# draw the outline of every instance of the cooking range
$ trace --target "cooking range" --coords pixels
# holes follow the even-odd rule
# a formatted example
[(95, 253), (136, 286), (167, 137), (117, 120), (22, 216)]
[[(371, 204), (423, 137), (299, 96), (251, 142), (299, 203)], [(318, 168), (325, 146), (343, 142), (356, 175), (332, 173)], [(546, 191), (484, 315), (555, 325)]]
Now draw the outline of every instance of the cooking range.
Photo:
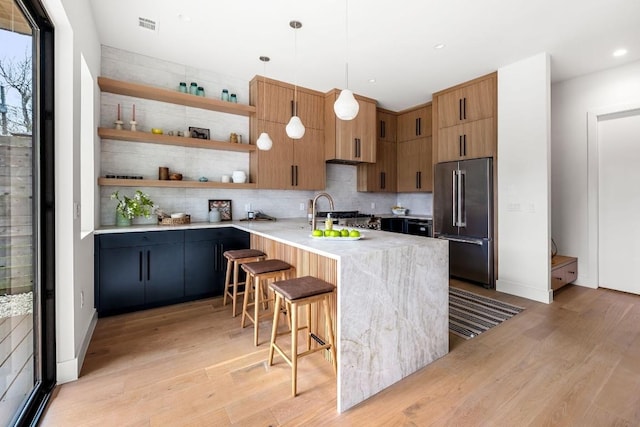
[(325, 219), (330, 212), (334, 223), (340, 226), (378, 230), (381, 228), (380, 221), (380, 217), (370, 214), (364, 214), (357, 211), (318, 211), (316, 217), (319, 219)]

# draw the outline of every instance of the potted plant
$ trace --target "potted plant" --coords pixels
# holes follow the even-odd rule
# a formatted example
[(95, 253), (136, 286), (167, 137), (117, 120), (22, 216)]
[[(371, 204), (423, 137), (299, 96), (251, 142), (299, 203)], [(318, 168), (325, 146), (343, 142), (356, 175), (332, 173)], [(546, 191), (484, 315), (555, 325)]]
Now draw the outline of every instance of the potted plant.
[(126, 226), (131, 225), (131, 220), (137, 217), (143, 217), (150, 218), (153, 210), (154, 204), (148, 195), (137, 189), (133, 197), (121, 196), (118, 191), (111, 194), (111, 199), (114, 199), (118, 201), (116, 208), (116, 226)]

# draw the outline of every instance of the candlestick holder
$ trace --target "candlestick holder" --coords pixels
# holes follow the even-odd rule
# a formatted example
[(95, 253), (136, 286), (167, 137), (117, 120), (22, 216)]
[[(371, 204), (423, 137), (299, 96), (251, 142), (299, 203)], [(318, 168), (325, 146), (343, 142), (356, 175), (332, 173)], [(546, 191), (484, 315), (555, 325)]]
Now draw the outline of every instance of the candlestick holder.
[(134, 120), (133, 120), (129, 122), (131, 126), (131, 131), (135, 131), (137, 130), (136, 128), (137, 122)]
[(114, 123), (116, 131), (117, 130), (122, 130), (123, 121), (121, 120), (116, 120)]

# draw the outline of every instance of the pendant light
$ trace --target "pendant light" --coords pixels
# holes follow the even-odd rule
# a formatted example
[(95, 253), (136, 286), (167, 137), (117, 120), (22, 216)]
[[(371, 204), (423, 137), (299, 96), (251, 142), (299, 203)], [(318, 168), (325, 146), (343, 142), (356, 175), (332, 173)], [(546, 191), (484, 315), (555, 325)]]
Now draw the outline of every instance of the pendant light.
[[(265, 116), (266, 96), (266, 63), (271, 60), (266, 56), (260, 56), (259, 58), (263, 63), (263, 109), (262, 107), (263, 112), (262, 116), (263, 122), (263, 126), (266, 126)], [(262, 132), (256, 142), (257, 148), (260, 150), (267, 151), (272, 148), (273, 143), (267, 132)]]
[(346, 10), (345, 26), (346, 42), (345, 65), (345, 89), (342, 90), (334, 104), (334, 111), (337, 117), (342, 120), (351, 120), (355, 118), (359, 111), (359, 105), (352, 92), (349, 88), (348, 73), (348, 53), (349, 49), (348, 42), (348, 0), (345, 0)]
[[(301, 120), (297, 115), (297, 73), (294, 67), (294, 98), (293, 115), (290, 120), (285, 129), (288, 136), (293, 139), (301, 139), (304, 135), (306, 130)], [(289, 25), (294, 29), (294, 62), (297, 66), (297, 29), (301, 28), (302, 24), (298, 21), (290, 21)]]

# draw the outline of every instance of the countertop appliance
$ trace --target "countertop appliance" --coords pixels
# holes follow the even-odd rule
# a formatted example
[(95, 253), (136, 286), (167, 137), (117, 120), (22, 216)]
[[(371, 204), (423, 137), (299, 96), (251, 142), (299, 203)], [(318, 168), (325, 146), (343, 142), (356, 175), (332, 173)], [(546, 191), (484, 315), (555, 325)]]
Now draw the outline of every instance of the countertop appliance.
[(494, 288), (493, 253), (493, 184), (492, 159), (488, 158), (440, 163), (435, 166), (434, 199), (434, 237), (449, 240), (450, 264), (450, 275), (456, 277), (479, 283), (488, 288)]
[(321, 211), (317, 212), (316, 217), (318, 220), (322, 220), (326, 219), (327, 214), (330, 213), (334, 224), (345, 227), (360, 228), (379, 230), (380, 228), (380, 218), (371, 214), (364, 214), (357, 211)]

